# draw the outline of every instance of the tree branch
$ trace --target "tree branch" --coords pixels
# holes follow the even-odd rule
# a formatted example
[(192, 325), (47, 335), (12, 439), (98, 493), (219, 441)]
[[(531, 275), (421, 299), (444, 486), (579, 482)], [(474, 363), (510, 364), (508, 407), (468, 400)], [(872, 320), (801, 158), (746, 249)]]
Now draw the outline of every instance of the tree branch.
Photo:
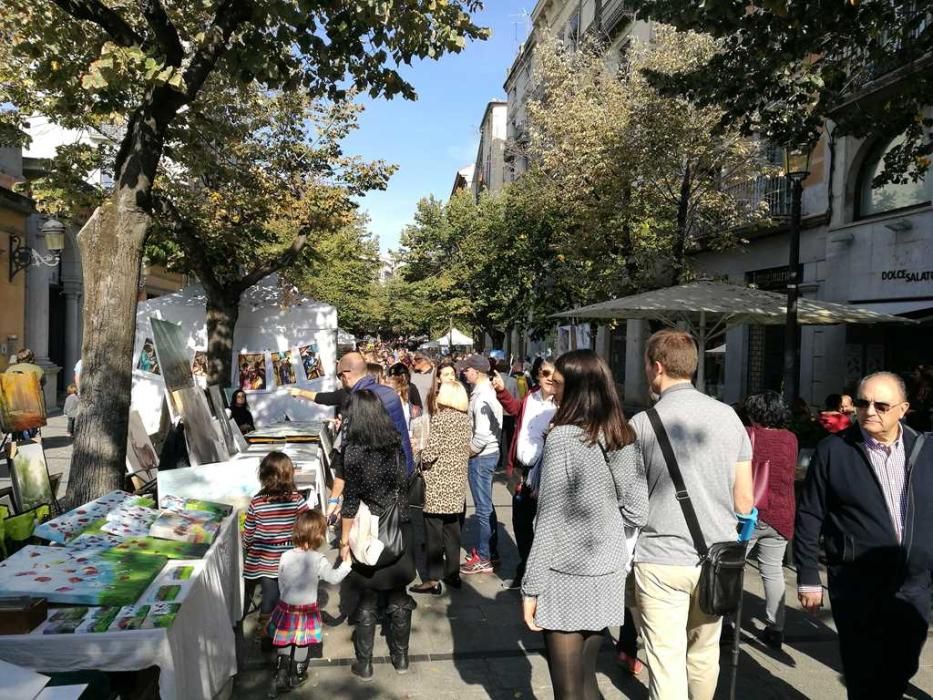
[(290, 246), (277, 256), (263, 264), (259, 265), (239, 281), (238, 286), (241, 292), (254, 285), (269, 275), (285, 267), (295, 260), (304, 248), (310, 232), (304, 227), (293, 241)]
[(160, 0), (139, 0), (139, 7), (154, 35), (156, 44), (164, 55), (168, 64), (174, 66), (180, 66), (184, 55), (183, 48), (176, 28), (167, 14)]
[(218, 289), (222, 286), (210, 265), (203, 255), (205, 245), (196, 232), (183, 217), (171, 201), (158, 193), (153, 191), (150, 198), (151, 206), (151, 214), (174, 233), (185, 248), (185, 255), (204, 286)]
[(90, 21), (103, 29), (115, 43), (125, 47), (140, 46), (144, 43), (144, 39), (115, 11), (108, 7), (98, 0), (52, 0), (58, 7), (77, 20)]
[(222, 0), (217, 7), (212, 25), (207, 29), (205, 41), (198, 50), (184, 74), (184, 81), (186, 86), (185, 101), (190, 102), (194, 99), (220, 57), (227, 48), (228, 41), (235, 30), (250, 17), (250, 4), (248, 0)]

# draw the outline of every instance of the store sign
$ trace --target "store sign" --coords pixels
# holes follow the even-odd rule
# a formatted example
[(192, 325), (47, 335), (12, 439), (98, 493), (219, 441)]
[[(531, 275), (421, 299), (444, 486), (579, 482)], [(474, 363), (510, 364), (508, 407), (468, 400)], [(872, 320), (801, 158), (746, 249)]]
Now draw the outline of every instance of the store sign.
[(889, 270), (881, 272), (881, 281), (902, 281), (911, 283), (926, 282), (933, 281), (933, 270), (921, 271), (910, 271), (903, 268), (898, 270)]

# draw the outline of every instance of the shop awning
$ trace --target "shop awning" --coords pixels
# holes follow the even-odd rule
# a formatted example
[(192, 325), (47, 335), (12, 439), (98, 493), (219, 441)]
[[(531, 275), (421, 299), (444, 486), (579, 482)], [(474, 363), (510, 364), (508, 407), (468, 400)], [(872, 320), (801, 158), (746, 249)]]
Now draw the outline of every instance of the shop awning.
[(902, 300), (886, 302), (876, 302), (868, 303), (854, 302), (858, 307), (884, 314), (897, 315), (917, 314), (926, 311), (929, 315), (933, 315), (933, 299), (928, 299), (924, 300)]

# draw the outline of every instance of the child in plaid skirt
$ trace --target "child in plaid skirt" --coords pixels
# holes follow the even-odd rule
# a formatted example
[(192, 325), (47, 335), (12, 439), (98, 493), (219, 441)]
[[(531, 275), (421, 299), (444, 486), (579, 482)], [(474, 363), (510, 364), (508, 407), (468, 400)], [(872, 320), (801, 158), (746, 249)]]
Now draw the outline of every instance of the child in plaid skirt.
[(312, 648), (320, 649), (322, 642), (322, 622), (317, 603), (319, 579), (335, 585), (339, 583), (350, 573), (351, 561), (345, 561), (335, 569), (324, 555), (316, 551), (326, 539), (326, 519), (318, 510), (301, 512), (297, 517), (292, 534), (293, 548), (282, 555), (279, 563), (278, 578), (280, 597), (269, 622), (269, 634), (277, 651), (275, 666), (269, 696), (274, 698), (281, 689), (298, 687), (306, 680), (308, 664)]

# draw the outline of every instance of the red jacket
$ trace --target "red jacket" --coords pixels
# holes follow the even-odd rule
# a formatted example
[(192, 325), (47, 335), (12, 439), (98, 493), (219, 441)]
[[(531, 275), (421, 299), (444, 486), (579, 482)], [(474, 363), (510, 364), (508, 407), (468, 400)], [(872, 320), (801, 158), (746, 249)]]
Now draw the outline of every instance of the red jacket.
[(830, 433), (837, 433), (847, 429), (852, 426), (851, 419), (845, 414), (833, 411), (822, 411), (819, 415), (819, 422), (822, 427)]
[(511, 477), (514, 467), (518, 441), (518, 437), (521, 430), (526, 403), (531, 395), (541, 389), (537, 388), (527, 393), (523, 399), (519, 400), (513, 397), (507, 389), (496, 390), (496, 396), (506, 413), (515, 417), (515, 428), (509, 449), (508, 457), (506, 465), (506, 474)]
[(754, 471), (765, 461), (769, 462), (767, 504), (759, 509), (759, 519), (771, 526), (787, 540), (793, 539), (796, 502), (794, 488), (798, 451), (798, 442), (795, 434), (785, 429), (773, 430), (751, 427), (746, 429), (751, 437), (754, 431), (754, 446), (752, 459)]

